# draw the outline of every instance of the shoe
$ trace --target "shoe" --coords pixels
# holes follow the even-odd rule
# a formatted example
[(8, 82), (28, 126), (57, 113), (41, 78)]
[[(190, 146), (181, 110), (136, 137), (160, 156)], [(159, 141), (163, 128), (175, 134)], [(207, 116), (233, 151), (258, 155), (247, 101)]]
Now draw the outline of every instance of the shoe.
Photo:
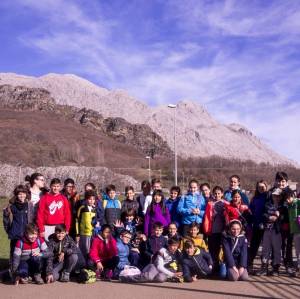
[(266, 276), (268, 273), (268, 265), (266, 264), (262, 264), (261, 267), (261, 269), (257, 271), (255, 275), (258, 276)]
[(292, 268), (289, 267), (287, 270), (287, 274), (291, 277), (296, 277), (296, 271), (297, 273), (296, 269)]
[(106, 270), (104, 273), (104, 279), (109, 280), (111, 280), (113, 276), (113, 271), (111, 270)]
[(41, 274), (35, 274), (34, 277), (35, 283), (39, 285), (45, 284), (44, 283), (44, 282), (41, 276)]
[(279, 275), (279, 270), (280, 266), (273, 266), (272, 270), (267, 274), (270, 276), (272, 276), (279, 277), (280, 273)]
[(61, 275), (60, 282), (69, 282), (70, 280), (70, 273), (65, 271), (63, 271)]
[(29, 280), (28, 277), (22, 277), (24, 278), (20, 278), (19, 283), (22, 284), (28, 284)]

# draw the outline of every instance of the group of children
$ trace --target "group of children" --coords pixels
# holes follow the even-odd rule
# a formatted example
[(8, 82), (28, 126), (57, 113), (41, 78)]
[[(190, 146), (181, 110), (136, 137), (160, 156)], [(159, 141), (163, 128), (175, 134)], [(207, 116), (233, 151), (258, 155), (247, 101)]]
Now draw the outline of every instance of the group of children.
[[(219, 185), (211, 189), (209, 183), (199, 184), (197, 180), (190, 180), (187, 194), (182, 194), (179, 186), (170, 188), (169, 197), (165, 198), (160, 180), (143, 181), (141, 185), (142, 192), (136, 198), (134, 188), (130, 186), (125, 188), (125, 198), (122, 202), (117, 198), (115, 185), (111, 185), (98, 193), (93, 183), (86, 183), (83, 197), (77, 192), (74, 180), (70, 178), (64, 181), (63, 186), (58, 178), (52, 179), (49, 191), (45, 187), (45, 177), (37, 172), (26, 178), (28, 184), (17, 186), (8, 206), (3, 212), (4, 226), (10, 240), (10, 276), (15, 284), (25, 284), (32, 280), (38, 284), (51, 283), (58, 280), (68, 283), (71, 273), (89, 281), (87, 273), (93, 273), (93, 279), (119, 279), (126, 281), (142, 282), (147, 281), (162, 282), (166, 281), (191, 282), (203, 277), (212, 276), (226, 278), (232, 281), (248, 279), (248, 273), (259, 275), (279, 275), (279, 267), (283, 263), (289, 276), (296, 276), (300, 265), (300, 202), (295, 191), (289, 188), (287, 173), (277, 172), (273, 188), (269, 188), (264, 180), (257, 182), (254, 197), (249, 201), (248, 196), (240, 187), (240, 178), (236, 175), (229, 177), (230, 186), (225, 192)], [(254, 272), (253, 262), (262, 243), (261, 268)], [(295, 247), (297, 262), (293, 262), (293, 242)], [(268, 269), (271, 260), (272, 270)]]

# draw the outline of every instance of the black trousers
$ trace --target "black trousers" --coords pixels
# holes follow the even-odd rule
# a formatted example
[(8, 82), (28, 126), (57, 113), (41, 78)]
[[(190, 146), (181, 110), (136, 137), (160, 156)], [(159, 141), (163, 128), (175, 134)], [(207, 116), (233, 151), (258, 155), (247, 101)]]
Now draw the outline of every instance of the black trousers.
[(248, 265), (252, 265), (255, 258), (257, 254), (258, 250), (263, 238), (264, 232), (264, 230), (257, 227), (254, 227), (253, 229), (252, 236), (248, 253)]
[(208, 236), (208, 245), (209, 251), (213, 260), (214, 264), (214, 268), (216, 268), (218, 266), (219, 262), (219, 256), (221, 247), (222, 237), (222, 233), (214, 233)]
[(282, 257), (284, 261), (284, 265), (287, 267), (292, 267), (293, 265), (292, 247), (293, 245), (293, 234), (292, 234), (288, 231), (281, 231), (282, 242), (281, 251)]

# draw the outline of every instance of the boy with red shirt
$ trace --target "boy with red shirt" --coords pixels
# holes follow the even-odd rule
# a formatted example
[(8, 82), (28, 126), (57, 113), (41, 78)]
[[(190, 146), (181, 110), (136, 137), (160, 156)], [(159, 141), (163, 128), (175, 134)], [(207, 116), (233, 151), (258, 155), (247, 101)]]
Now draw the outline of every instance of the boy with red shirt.
[(44, 195), (40, 200), (37, 215), (37, 223), (41, 237), (44, 237), (46, 241), (50, 235), (54, 233), (56, 225), (60, 224), (64, 224), (66, 226), (67, 232), (69, 232), (71, 221), (71, 216), (70, 205), (66, 197), (60, 193), (61, 189), (61, 181), (57, 178), (53, 178), (50, 184), (50, 192)]

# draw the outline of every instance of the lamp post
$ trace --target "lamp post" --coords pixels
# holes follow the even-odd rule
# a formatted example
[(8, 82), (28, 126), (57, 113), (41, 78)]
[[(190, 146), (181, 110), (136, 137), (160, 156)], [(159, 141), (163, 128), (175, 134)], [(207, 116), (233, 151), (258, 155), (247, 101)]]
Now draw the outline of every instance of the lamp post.
[(176, 135), (176, 111), (177, 105), (173, 104), (169, 104), (168, 107), (169, 108), (174, 109), (174, 177), (175, 185), (177, 186), (178, 183), (177, 178), (177, 152)]
[(147, 165), (149, 165), (148, 169), (149, 181), (151, 184), (151, 157), (149, 156), (144, 157), (147, 159), (148, 159), (149, 164)]

